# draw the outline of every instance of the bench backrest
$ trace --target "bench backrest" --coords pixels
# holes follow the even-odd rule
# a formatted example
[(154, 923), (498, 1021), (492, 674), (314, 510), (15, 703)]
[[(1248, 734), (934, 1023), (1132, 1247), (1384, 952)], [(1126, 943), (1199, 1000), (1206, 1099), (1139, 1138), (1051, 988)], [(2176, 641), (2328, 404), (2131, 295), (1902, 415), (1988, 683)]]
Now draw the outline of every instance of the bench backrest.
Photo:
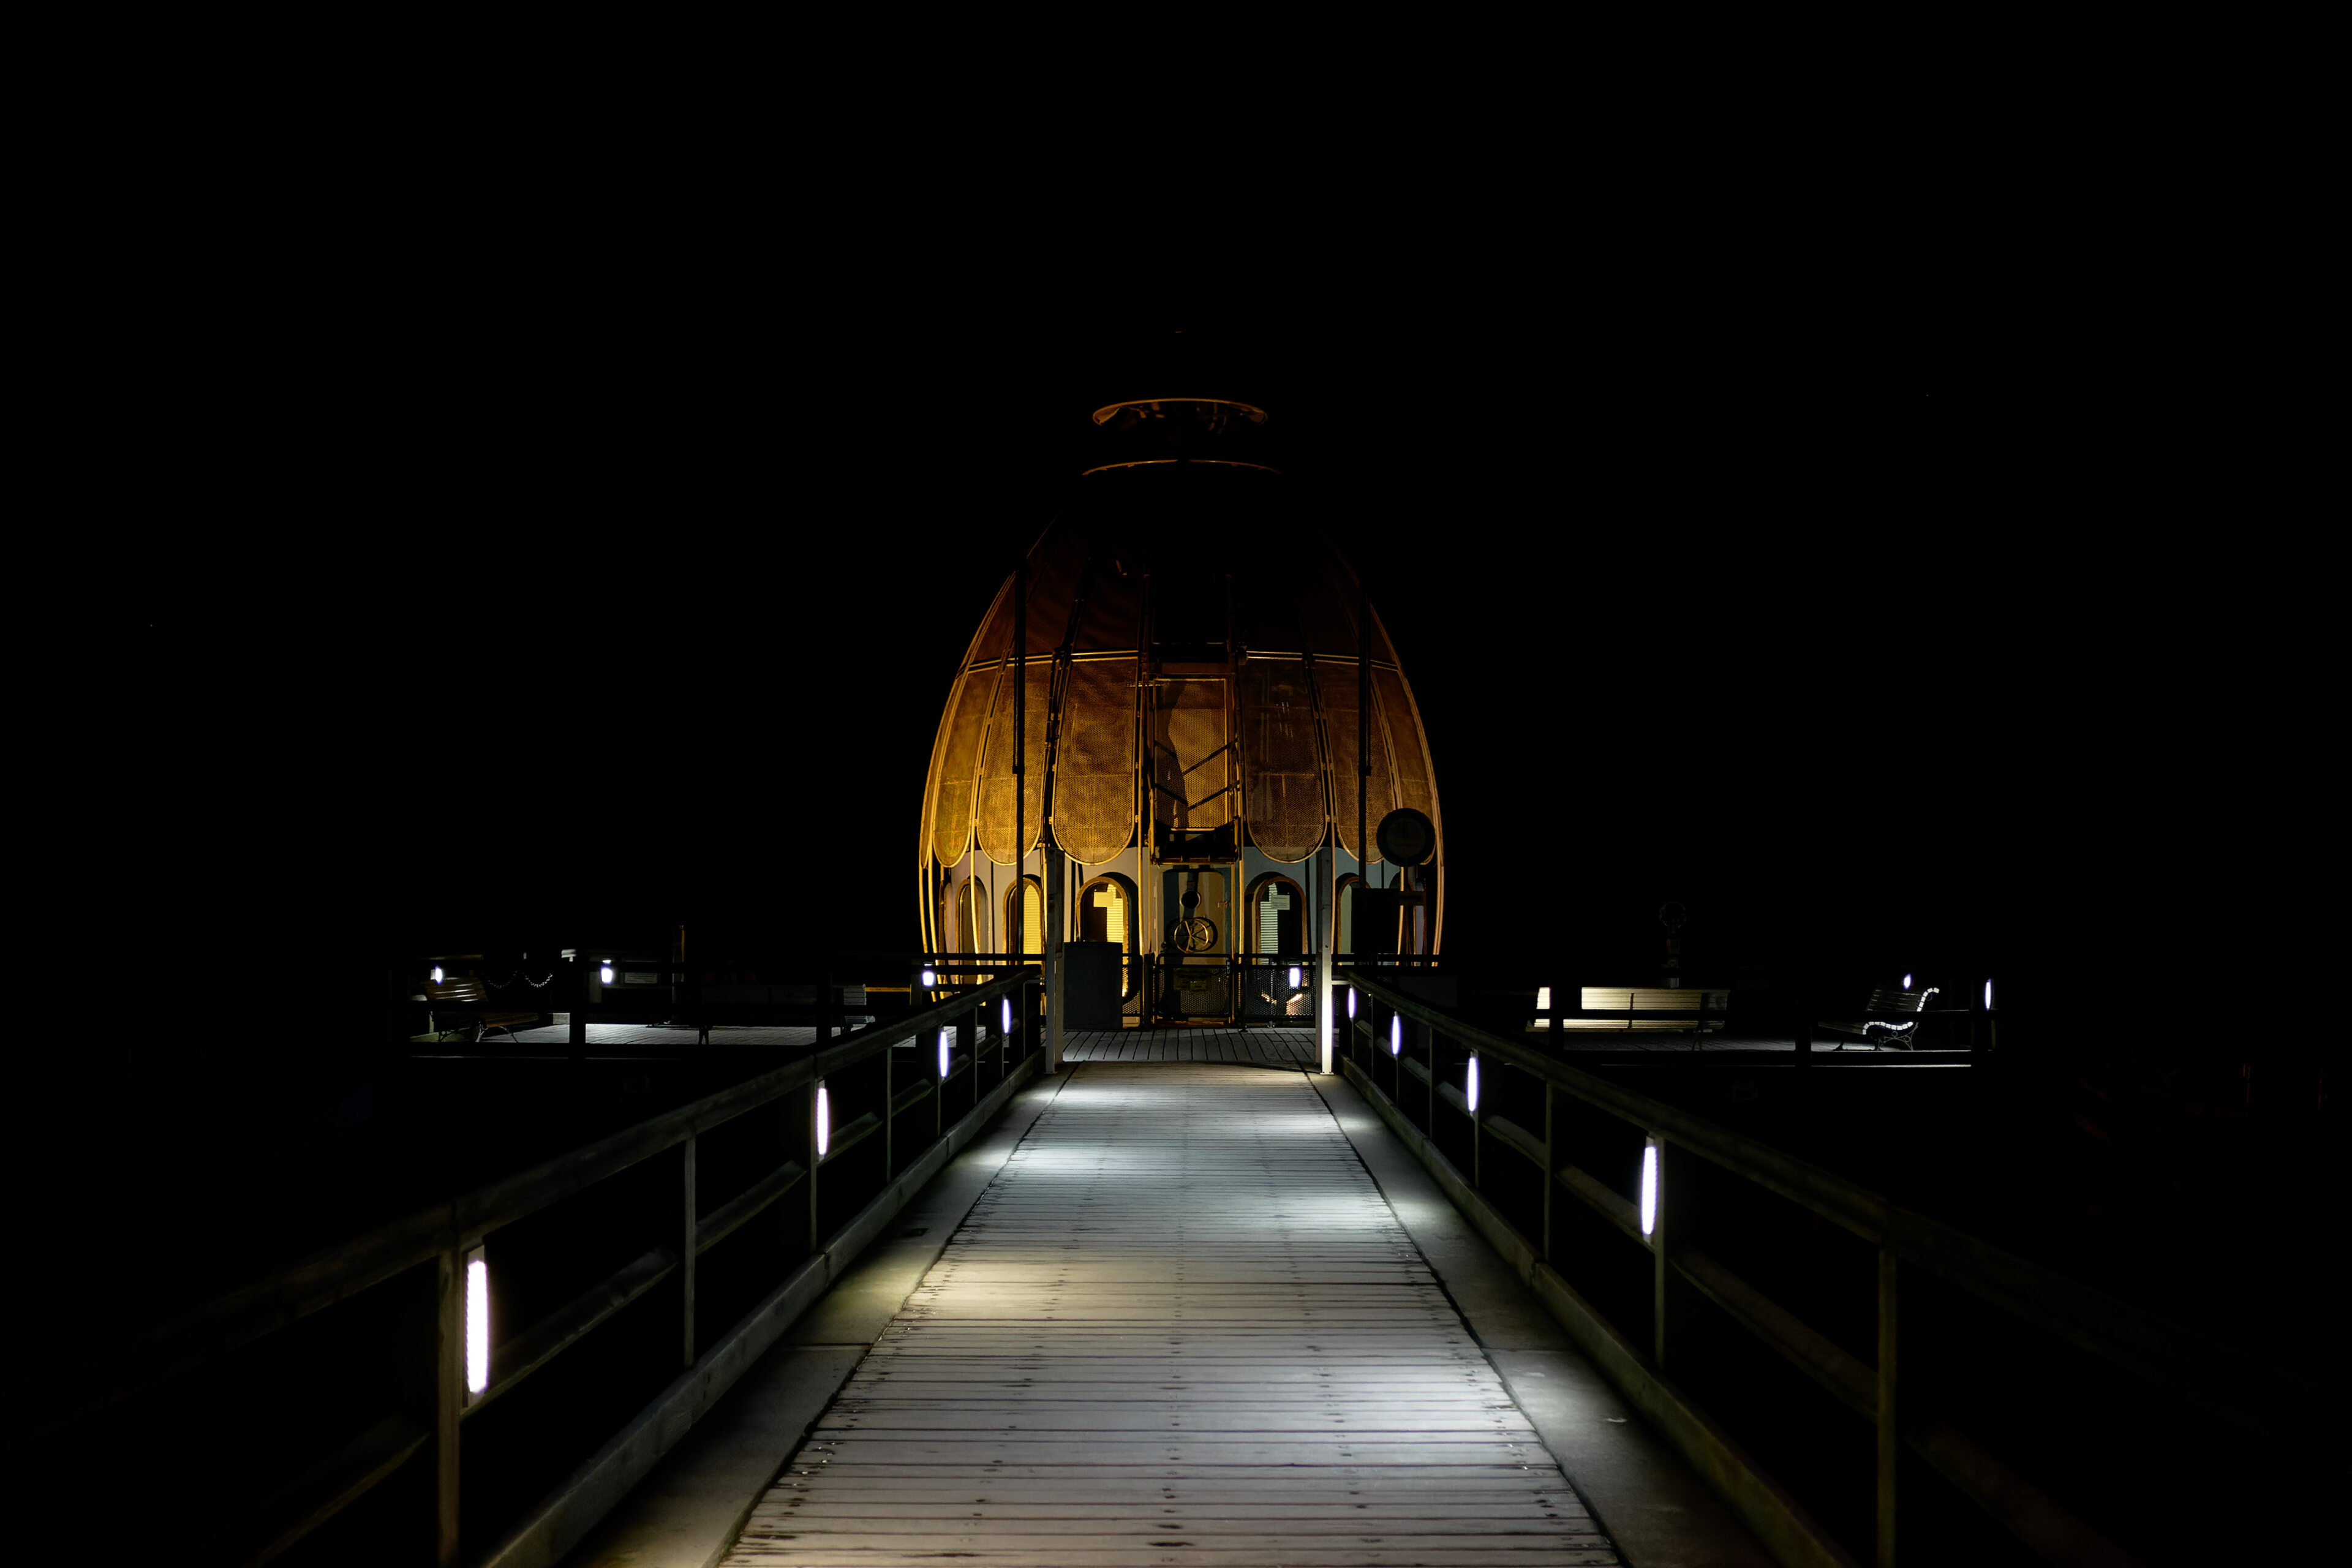
[(429, 1003), (446, 1005), (474, 1005), (487, 1003), (489, 999), (487, 987), (478, 977), (470, 975), (457, 976), (452, 975), (440, 984), (425, 983), (425, 993)]
[(1633, 988), (1582, 986), (1580, 1006), (1587, 1011), (1690, 1013), (1698, 1011), (1719, 1012), (1727, 1010), (1728, 990), (1715, 990), (1637, 987)]
[(1937, 988), (1929, 987), (1916, 992), (1881, 987), (1874, 989), (1864, 1011), (1869, 1014), (1890, 1013), (1919, 1013), (1924, 1011), (1927, 998), (1937, 994)]

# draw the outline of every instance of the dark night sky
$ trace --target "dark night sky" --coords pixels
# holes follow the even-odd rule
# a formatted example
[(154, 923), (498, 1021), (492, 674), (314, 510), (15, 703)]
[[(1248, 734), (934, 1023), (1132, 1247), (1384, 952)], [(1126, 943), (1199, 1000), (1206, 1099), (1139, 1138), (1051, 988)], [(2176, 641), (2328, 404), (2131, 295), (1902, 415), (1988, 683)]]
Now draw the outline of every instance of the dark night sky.
[[(1370, 579), (1428, 716), (1453, 846), (1454, 942), (1538, 950), (1677, 898), (1750, 926), (1844, 879), (1915, 887), (1980, 862), (1987, 818), (2006, 814), (2005, 790), (1964, 778), (2032, 721), (2024, 667), (2062, 632), (2034, 625), (2032, 584), (2011, 580), (2018, 542), (1969, 516), (1987, 477), (1967, 454), (1972, 409), (1919, 363), (1836, 361), (1783, 387), (1708, 387), (1700, 376), (1629, 375), (1575, 340), (1432, 331), (1427, 322), (1301, 332), (1210, 326), (1211, 355), (1274, 412), (1297, 489)], [(485, 452), (484, 465), (527, 468), (516, 510), (454, 544), (523, 605), (535, 575), (564, 584), (506, 629), (454, 597), (429, 617), (434, 677), (546, 736), (513, 765), (435, 771), (413, 805), (419, 821), (469, 822), (530, 865), (515, 905), (623, 919), (648, 900), (714, 921), (813, 934), (810, 881), (835, 889), (853, 942), (905, 940), (908, 851), (931, 735), (951, 668), (1010, 560), (1053, 512), (1084, 449), (1086, 409), (1124, 394), (1157, 345), (1039, 333), (1034, 342), (953, 337), (841, 346), (751, 408), (689, 397), (625, 442), (600, 427), (544, 429), (545, 458)], [(1666, 745), (1639, 736), (1660, 721), (1683, 738)], [(1979, 629), (2002, 627), (1991, 659)]]
[[(625, 341), (539, 318), (464, 338), (393, 324), (342, 350), (383, 359), (383, 386), (293, 426), (299, 452), (265, 473), (235, 443), (205, 456), (207, 483), (259, 487), (256, 510), (318, 516), (307, 533), (269, 533), (293, 595), (195, 598), (184, 589), (194, 541), (150, 574), (135, 650), (145, 731), (203, 760), (184, 786), (135, 796), (132, 865), (171, 867), (131, 922), (329, 948), (350, 976), (388, 948), (612, 940), (673, 923), (840, 949), (911, 942), (908, 863), (929, 745), (954, 662), (1013, 555), (1050, 517), (1085, 451), (1087, 409), (1142, 389), (1137, 372), (1184, 319), (1223, 387), (1272, 409), (1292, 482), (1369, 579), (1427, 717), (1451, 844), (1448, 947), (1614, 969), (1650, 951), (1659, 901), (1689, 903), (1700, 963), (1772, 963), (1808, 944), (1868, 968), (1994, 963), (2055, 977), (2151, 907), (2145, 821), (2183, 781), (2147, 760), (2145, 718), (2198, 682), (2199, 626), (2168, 616), (2147, 555), (2121, 550), (2095, 472), (2113, 435), (2071, 396), (2063, 354), (2023, 360), (1989, 313), (1889, 296), (1777, 309), (1418, 305), (1135, 311), (1102, 325), (1072, 312), (837, 310), (636, 324)], [(1640, 736), (1656, 720), (1686, 736), (1668, 746)]]

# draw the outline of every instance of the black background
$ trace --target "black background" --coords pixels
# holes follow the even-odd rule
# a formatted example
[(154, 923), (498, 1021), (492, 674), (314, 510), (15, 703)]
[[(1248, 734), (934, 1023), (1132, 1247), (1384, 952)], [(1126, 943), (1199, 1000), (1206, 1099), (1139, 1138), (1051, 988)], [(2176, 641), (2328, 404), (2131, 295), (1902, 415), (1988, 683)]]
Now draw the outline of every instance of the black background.
[[(2179, 545), (2215, 539), (2213, 468), (2242, 432), (2176, 447), (2087, 344), (1898, 269), (1871, 284), (1720, 299), (1679, 275), (1560, 297), (1440, 288), (1386, 300), (1295, 288), (1242, 303), (1184, 292), (1109, 307), (901, 299), (878, 283), (814, 305), (632, 307), (615, 327), (593, 295), (509, 279), (448, 310), (395, 300), (257, 362), (267, 395), (228, 396), (169, 467), (191, 515), (159, 533), (100, 657), (120, 677), (128, 763), (97, 787), (112, 814), (87, 928), (203, 994), (233, 969), (351, 1038), (375, 1040), (388, 957), (701, 935), (836, 951), (904, 950), (916, 942), (912, 865), (927, 759), (955, 663), (1011, 563), (1081, 480), (1092, 408), (1182, 373), (1270, 409), (1289, 484), (1367, 578), (1427, 720), (1449, 843), (1448, 952), (1601, 979), (1655, 963), (1662, 901), (1687, 904), (1694, 969), (1751, 986), (1800, 963), (1852, 978), (2010, 979), (2007, 1001), (2258, 944), (2266, 916), (2192, 890), (2226, 864), (2180, 830), (2209, 826), (2212, 755), (2179, 742), (2263, 689), (2246, 678), (2241, 563), (2222, 551), (2193, 583)], [(241, 1005), (218, 1014), (226, 1050), (275, 1058)], [(2293, 832), (2297, 795), (2247, 834)]]

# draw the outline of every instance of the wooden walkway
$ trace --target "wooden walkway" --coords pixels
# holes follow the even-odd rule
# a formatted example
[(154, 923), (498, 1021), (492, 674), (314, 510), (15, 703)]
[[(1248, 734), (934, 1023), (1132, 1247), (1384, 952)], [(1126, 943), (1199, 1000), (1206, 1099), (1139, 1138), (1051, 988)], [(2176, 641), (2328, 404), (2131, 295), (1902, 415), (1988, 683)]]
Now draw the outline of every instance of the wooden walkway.
[(1534, 1568), (1620, 1562), (1502, 1384), (1306, 1075), (1238, 1065), (1092, 1062), (1078, 1066), (750, 1519), (728, 1568), (965, 1562), (1112, 1568), (1136, 1564), (1508, 1564)]
[(1313, 1029), (1177, 1027), (1153, 1030), (1073, 1031), (1065, 1036), (1064, 1062), (1186, 1062), (1268, 1066), (1310, 1071), (1319, 1065)]

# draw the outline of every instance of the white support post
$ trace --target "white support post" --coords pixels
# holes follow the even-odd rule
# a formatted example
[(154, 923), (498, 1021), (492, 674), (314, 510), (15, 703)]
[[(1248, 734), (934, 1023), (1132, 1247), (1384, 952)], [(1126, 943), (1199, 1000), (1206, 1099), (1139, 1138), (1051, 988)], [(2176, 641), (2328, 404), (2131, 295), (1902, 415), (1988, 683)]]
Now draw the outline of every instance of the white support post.
[(1318, 853), (1317, 933), (1318, 1002), (1318, 1005), (1319, 1070), (1327, 1077), (1335, 1071), (1335, 992), (1332, 971), (1336, 951), (1336, 849), (1328, 843)]
[(1047, 1015), (1047, 1073), (1059, 1072), (1065, 1041), (1063, 942), (1066, 921), (1067, 865), (1065, 855), (1049, 841), (1043, 854), (1046, 899), (1044, 954)]

